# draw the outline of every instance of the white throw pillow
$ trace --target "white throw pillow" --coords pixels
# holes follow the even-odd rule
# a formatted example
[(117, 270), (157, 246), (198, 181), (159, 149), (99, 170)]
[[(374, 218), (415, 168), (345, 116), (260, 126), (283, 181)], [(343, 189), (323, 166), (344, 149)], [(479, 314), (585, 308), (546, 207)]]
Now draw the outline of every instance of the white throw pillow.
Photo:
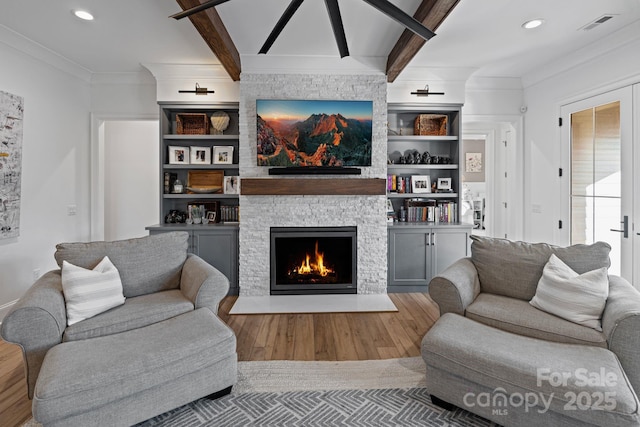
[(544, 268), (542, 276), (539, 281), (535, 295), (529, 304), (539, 309), (575, 323), (583, 325), (597, 330), (602, 331), (600, 320), (608, 297), (609, 287), (607, 268), (603, 267), (579, 275), (553, 253)]
[(106, 255), (99, 264), (92, 270), (76, 266), (63, 260), (62, 271), (62, 284), (67, 312), (67, 321), (69, 326), (123, 304), (125, 299), (119, 272)]

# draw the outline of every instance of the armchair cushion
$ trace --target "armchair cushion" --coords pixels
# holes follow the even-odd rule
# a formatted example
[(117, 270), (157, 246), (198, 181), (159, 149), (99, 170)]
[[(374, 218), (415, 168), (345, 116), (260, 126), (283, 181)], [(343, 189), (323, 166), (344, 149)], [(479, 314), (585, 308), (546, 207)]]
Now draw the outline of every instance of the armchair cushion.
[(481, 291), (504, 296), (530, 301), (534, 296), (545, 265), (553, 253), (576, 272), (580, 274), (596, 269), (610, 266), (609, 253), (611, 249), (610, 245), (604, 242), (599, 242), (589, 245), (580, 244), (567, 247), (560, 247), (542, 243), (531, 243), (502, 239), (477, 236), (471, 236), (472, 242), (472, 260), (478, 272)]
[(117, 268), (111, 262), (106, 255), (99, 264), (91, 270), (76, 266), (64, 260), (61, 275), (62, 285), (67, 314), (67, 322), (69, 326), (123, 304), (125, 300), (122, 289), (122, 285)]
[(607, 342), (604, 334), (595, 330), (563, 319), (535, 308), (525, 301), (503, 296), (481, 293), (467, 309), (465, 317), (502, 330), (521, 335), (548, 341), (595, 346), (607, 348)]
[(170, 290), (126, 299), (124, 304), (101, 314), (68, 327), (64, 332), (63, 341), (75, 341), (115, 334), (151, 325), (193, 310), (195, 306), (178, 290)]
[(91, 270), (107, 255), (119, 271), (123, 287), (123, 293), (126, 298), (172, 289), (177, 289), (179, 285), (182, 267), (187, 257), (188, 237), (188, 232), (169, 232), (132, 239), (111, 242), (67, 243), (58, 244), (54, 255), (59, 267), (65, 259), (69, 263)]
[(532, 306), (578, 324), (602, 331), (600, 319), (607, 299), (609, 288), (607, 268), (603, 267), (579, 275), (553, 254), (545, 266), (534, 297), (530, 302)]

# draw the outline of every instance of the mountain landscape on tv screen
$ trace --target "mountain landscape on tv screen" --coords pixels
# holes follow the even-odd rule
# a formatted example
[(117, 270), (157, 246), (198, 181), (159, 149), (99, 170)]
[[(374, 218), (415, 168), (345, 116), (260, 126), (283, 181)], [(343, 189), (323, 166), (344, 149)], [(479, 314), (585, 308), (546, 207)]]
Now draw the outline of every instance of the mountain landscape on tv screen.
[(257, 165), (262, 166), (275, 166), (296, 167), (313, 166), (317, 167), (326, 166), (371, 166), (372, 136), (372, 125), (371, 120), (362, 120), (346, 118), (340, 114), (327, 114), (321, 113), (311, 115), (303, 121), (278, 119), (264, 120), (258, 113), (257, 120)]

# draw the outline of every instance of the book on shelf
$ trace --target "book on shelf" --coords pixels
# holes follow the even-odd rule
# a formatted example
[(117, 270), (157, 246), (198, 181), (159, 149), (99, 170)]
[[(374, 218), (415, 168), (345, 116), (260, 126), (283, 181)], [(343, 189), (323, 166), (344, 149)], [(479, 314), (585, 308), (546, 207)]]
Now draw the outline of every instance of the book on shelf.
[(164, 193), (167, 194), (171, 193), (174, 184), (177, 179), (177, 173), (169, 172), (165, 172), (164, 175)]
[(423, 198), (412, 198), (404, 200), (404, 206), (406, 213), (407, 222), (434, 222), (436, 218), (437, 201), (433, 199)]
[(240, 207), (236, 205), (232, 206), (222, 205), (224, 206), (220, 206), (220, 218), (221, 222), (228, 223), (232, 223), (239, 222), (240, 216), (240, 212), (239, 214)]
[(387, 176), (387, 192), (392, 193), (394, 192), (402, 194), (405, 193), (412, 193), (411, 176), (403, 176), (392, 174)]
[(458, 203), (451, 201), (438, 201), (434, 199), (422, 198), (413, 198), (404, 200), (403, 209), (405, 212), (407, 222), (429, 222), (452, 223), (457, 223), (459, 219), (458, 216)]
[(457, 223), (459, 219), (458, 216), (458, 205), (456, 202), (448, 201), (442, 201), (438, 203), (439, 213), (439, 222), (446, 223)]

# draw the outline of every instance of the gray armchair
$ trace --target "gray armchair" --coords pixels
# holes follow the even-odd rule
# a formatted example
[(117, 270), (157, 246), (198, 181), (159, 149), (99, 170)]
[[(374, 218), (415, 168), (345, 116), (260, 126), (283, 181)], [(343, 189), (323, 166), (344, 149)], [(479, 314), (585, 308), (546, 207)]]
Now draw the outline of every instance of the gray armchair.
[(60, 270), (51, 271), (42, 276), (15, 305), (3, 320), (0, 334), (5, 341), (18, 344), (23, 350), (29, 399), (33, 398), (39, 373), (47, 352), (54, 347), (67, 342), (75, 342), (119, 334), (149, 326), (204, 307), (216, 315), (221, 300), (228, 294), (229, 282), (224, 275), (197, 256), (187, 253), (188, 232), (172, 232), (134, 239), (110, 242), (66, 243), (57, 245), (55, 256), (59, 266), (65, 260), (75, 265), (89, 269), (93, 268), (104, 256), (108, 256), (119, 271), (126, 299), (124, 304), (90, 318), (68, 326)]
[[(572, 374), (578, 369), (607, 366), (618, 378), (616, 388), (607, 391), (617, 396), (617, 410), (565, 411), (560, 401), (544, 414), (547, 424), (582, 425), (586, 422), (598, 425), (640, 425), (639, 404), (636, 395), (640, 387), (640, 294), (626, 279), (609, 274), (609, 293), (601, 320), (602, 331), (571, 322), (533, 307), (529, 302), (534, 296), (546, 262), (553, 253), (579, 274), (609, 265), (610, 246), (605, 243), (561, 247), (540, 243), (530, 243), (472, 236), (471, 257), (459, 260), (433, 279), (429, 286), (429, 294), (439, 306), (441, 317), (423, 341), (422, 353), (427, 365), (427, 379), (444, 377), (447, 381), (433, 382), (430, 387), (431, 396), (464, 407), (462, 397), (470, 390), (483, 390), (489, 393), (504, 389), (508, 393), (547, 393), (555, 399), (562, 395), (585, 391), (594, 397), (603, 390), (581, 389), (579, 381), (572, 377), (565, 388), (540, 389), (536, 369), (540, 367), (550, 368), (555, 373), (560, 372)], [(504, 425), (536, 425), (544, 421), (518, 409), (509, 408), (508, 415), (500, 416), (498, 412), (476, 406), (470, 410)], [(462, 373), (461, 366), (470, 366), (475, 370), (474, 379)], [(438, 362), (439, 358), (451, 358), (447, 361)], [(463, 361), (462, 352), (470, 357)]]

